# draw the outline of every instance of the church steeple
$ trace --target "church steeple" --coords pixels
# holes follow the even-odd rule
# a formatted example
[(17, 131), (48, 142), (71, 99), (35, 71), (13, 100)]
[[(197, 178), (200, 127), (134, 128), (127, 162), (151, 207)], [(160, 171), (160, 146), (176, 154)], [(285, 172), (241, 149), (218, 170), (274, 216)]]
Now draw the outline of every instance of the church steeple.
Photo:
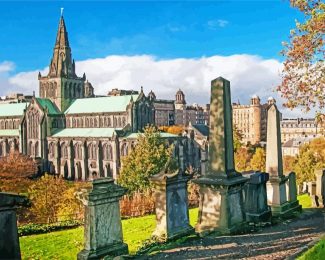
[(54, 48), (53, 55), (49, 69), (48, 77), (61, 77), (61, 76), (69, 78), (76, 78), (75, 70), (74, 61), (72, 60), (71, 49), (69, 44), (68, 35), (63, 15), (61, 15), (58, 29)]
[[(38, 77), (40, 86), (39, 90), (40, 90), (39, 94), (41, 98), (49, 98), (62, 112), (66, 110), (75, 99), (87, 97), (93, 95), (93, 90), (90, 94), (89, 89), (85, 87), (86, 77), (84, 73), (83, 77), (78, 77), (75, 72), (75, 62), (72, 58), (70, 45), (69, 44), (68, 35), (63, 15), (61, 14), (58, 30), (56, 36), (52, 59), (51, 60), (48, 73), (45, 77), (39, 73)], [(91, 86), (90, 90), (94, 89)]]

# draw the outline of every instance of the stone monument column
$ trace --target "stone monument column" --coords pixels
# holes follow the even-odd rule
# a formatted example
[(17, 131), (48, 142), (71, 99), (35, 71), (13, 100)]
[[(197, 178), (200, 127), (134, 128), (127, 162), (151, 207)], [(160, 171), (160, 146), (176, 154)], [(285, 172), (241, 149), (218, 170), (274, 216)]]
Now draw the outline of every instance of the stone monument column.
[(280, 114), (278, 110), (276, 105), (274, 103), (268, 108), (267, 117), (267, 134), (266, 157), (266, 172), (269, 173), (270, 177), (269, 181), (267, 183), (267, 190), (268, 202), (271, 207), (272, 213), (273, 216), (277, 216), (284, 217), (291, 215), (293, 213), (293, 209), (291, 208), (290, 204), (287, 200), (286, 183), (288, 181), (288, 177), (284, 176), (283, 172), (282, 151), (281, 143), (280, 120)]
[(0, 259), (21, 259), (18, 232), (17, 226), (16, 209), (17, 206), (28, 206), (30, 201), (24, 196), (18, 195), (10, 193), (2, 193), (1, 191), (0, 196)]
[(245, 222), (245, 218), (243, 200), (243, 186), (247, 180), (239, 173), (235, 171), (234, 164), (233, 132), (232, 125), (232, 111), (230, 91), (230, 81), (220, 77), (211, 82), (210, 120), (208, 164), (207, 172), (199, 178), (193, 181), (199, 185), (200, 198), (198, 222), (196, 226), (196, 232), (203, 233), (213, 231), (217, 231), (228, 234), (240, 230)]
[(122, 227), (120, 213), (119, 199), (125, 194), (125, 189), (115, 184), (113, 178), (100, 178), (92, 181), (92, 187), (88, 189), (84, 189), (77, 194), (78, 199), (82, 201), (85, 206), (84, 243), (84, 249), (77, 254), (77, 259), (101, 259), (105, 256), (116, 256), (126, 254), (128, 253), (128, 246), (123, 242)]

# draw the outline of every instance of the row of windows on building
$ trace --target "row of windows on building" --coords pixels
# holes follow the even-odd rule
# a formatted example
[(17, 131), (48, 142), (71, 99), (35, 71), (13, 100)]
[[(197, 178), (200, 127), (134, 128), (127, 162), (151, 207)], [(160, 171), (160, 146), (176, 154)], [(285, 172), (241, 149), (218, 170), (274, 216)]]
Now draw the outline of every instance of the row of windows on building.
[(122, 117), (112, 117), (114, 118), (108, 117), (98, 117), (100, 118), (93, 117), (89, 117), (83, 118), (85, 117), (80, 117), (66, 118), (66, 126), (69, 128), (75, 128), (92, 127), (90, 128), (99, 127), (115, 127), (122, 128), (126, 126), (127, 122), (126, 117), (124, 116)]
[(8, 119), (6, 120), (0, 120), (0, 129), (4, 130), (5, 129), (18, 129), (20, 124), (20, 120), (18, 119)]

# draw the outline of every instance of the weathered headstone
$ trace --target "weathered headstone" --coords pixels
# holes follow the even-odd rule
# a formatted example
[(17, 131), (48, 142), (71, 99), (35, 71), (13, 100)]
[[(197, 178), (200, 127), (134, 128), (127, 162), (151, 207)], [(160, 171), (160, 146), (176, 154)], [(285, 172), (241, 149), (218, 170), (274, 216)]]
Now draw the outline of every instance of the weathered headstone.
[(319, 207), (320, 205), (320, 199), (321, 199), (316, 193), (316, 182), (312, 181), (311, 182), (307, 182), (308, 189), (308, 193), (311, 199), (312, 203), (312, 207)]
[(308, 187), (307, 182), (303, 182), (303, 186), (302, 191), (304, 193), (308, 193)]
[(288, 181), (288, 177), (284, 176), (283, 172), (282, 151), (281, 144), (280, 121), (280, 114), (275, 104), (273, 104), (268, 108), (267, 117), (267, 134), (266, 157), (266, 172), (270, 173), (270, 178), (267, 184), (267, 190), (268, 202), (271, 207), (272, 211), (272, 215), (276, 216), (285, 217), (291, 215), (294, 211), (294, 209), (291, 209), (290, 204), (287, 200), (286, 187), (286, 182)]
[(319, 203), (321, 207), (325, 207), (325, 169), (315, 170), (316, 180), (316, 194), (319, 198)]
[(84, 189), (77, 194), (78, 199), (82, 201), (85, 206), (84, 242), (84, 249), (78, 253), (77, 259), (99, 259), (105, 256), (116, 256), (126, 254), (128, 253), (128, 246), (123, 242), (122, 227), (121, 222), (119, 200), (125, 193), (125, 189), (115, 184), (113, 178), (98, 178), (100, 179), (93, 180), (91, 188)]
[(194, 181), (199, 185), (200, 200), (199, 205), (199, 216), (196, 231), (200, 233), (205, 233), (211, 231), (218, 231), (222, 233), (232, 233), (242, 229), (245, 219), (243, 200), (243, 186), (247, 180), (239, 173), (235, 171), (234, 164), (233, 134), (232, 123), (232, 111), (230, 91), (230, 82), (220, 77), (211, 82), (210, 122), (209, 137), (209, 152), (207, 173)]
[(18, 232), (17, 225), (16, 210), (17, 206), (27, 206), (29, 202), (25, 196), (18, 195), (10, 193), (5, 193), (1, 192), (0, 195), (0, 259), (21, 259)]
[(296, 179), (296, 175), (294, 172), (290, 172), (288, 175), (288, 180), (286, 183), (287, 195), (287, 199), (290, 205), (290, 208), (294, 210), (295, 211), (301, 211), (303, 206), (299, 205), (299, 202), (297, 198), (297, 188)]
[(191, 175), (186, 175), (182, 170), (178, 169), (170, 173), (166, 167), (163, 171), (151, 177), (150, 180), (153, 184), (155, 192), (154, 193), (155, 198), (156, 214), (157, 225), (155, 230), (153, 236), (166, 240), (182, 236), (190, 233), (195, 230), (190, 226), (189, 221), (188, 199), (187, 184), (191, 177)]
[(272, 214), (271, 210), (267, 203), (266, 183), (269, 179), (269, 173), (255, 172), (246, 176), (250, 179), (246, 183), (244, 187), (244, 198), (246, 218), (247, 222), (256, 222), (254, 223), (263, 222), (270, 222)]

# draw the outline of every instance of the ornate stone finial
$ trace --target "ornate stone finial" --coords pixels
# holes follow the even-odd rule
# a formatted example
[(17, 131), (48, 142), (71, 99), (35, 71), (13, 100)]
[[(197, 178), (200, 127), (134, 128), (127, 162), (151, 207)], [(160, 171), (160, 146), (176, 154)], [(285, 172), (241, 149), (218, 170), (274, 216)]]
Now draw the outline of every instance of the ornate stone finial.
[(141, 86), (141, 93), (143, 93), (143, 86)]
[(61, 7), (61, 16), (63, 16), (63, 13), (64, 9), (65, 8)]
[(39, 71), (38, 75), (38, 79), (42, 78), (41, 77), (41, 73)]
[[(86, 74), (84, 72), (83, 77), (83, 79), (86, 80)], [(88, 80), (87, 81), (88, 83)]]

